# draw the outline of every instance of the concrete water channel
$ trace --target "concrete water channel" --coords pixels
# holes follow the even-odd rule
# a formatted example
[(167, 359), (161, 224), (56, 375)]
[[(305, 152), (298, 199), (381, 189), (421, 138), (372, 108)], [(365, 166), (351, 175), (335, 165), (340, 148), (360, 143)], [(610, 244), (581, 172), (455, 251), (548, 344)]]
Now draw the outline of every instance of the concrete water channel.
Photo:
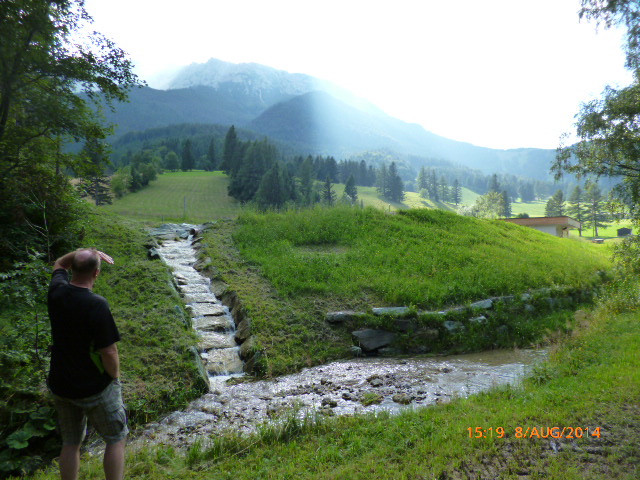
[[(199, 347), (202, 359), (209, 374), (210, 392), (190, 404), (185, 410), (173, 412), (157, 423), (147, 425), (143, 437), (147, 441), (183, 446), (192, 443), (196, 438), (229, 429), (245, 433), (253, 432), (262, 422), (274, 421), (295, 408), (299, 415), (316, 412), (326, 415), (348, 415), (385, 410), (392, 412), (446, 402), (453, 398), (467, 396), (500, 385), (517, 384), (536, 362), (540, 361), (547, 355), (545, 350), (501, 350), (449, 356), (375, 357), (345, 359), (306, 369), (294, 374), (262, 380), (243, 381), (242, 365), (234, 339), (235, 324), (227, 308), (210, 292), (208, 279), (192, 268), (197, 259), (191, 236), (176, 239), (164, 239), (157, 252), (173, 270), (174, 276), (193, 318), (193, 324), (200, 338)], [(199, 229), (191, 225), (175, 225), (175, 231), (185, 237), (184, 231)]]

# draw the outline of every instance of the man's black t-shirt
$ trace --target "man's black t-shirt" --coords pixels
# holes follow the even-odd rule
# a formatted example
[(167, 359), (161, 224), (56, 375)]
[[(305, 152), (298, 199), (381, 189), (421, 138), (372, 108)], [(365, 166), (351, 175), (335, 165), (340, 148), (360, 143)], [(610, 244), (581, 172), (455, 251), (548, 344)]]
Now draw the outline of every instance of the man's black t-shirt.
[(68, 398), (83, 398), (100, 393), (113, 380), (104, 369), (98, 350), (108, 346), (120, 340), (120, 336), (106, 300), (88, 289), (71, 285), (66, 270), (58, 269), (53, 272), (48, 295), (48, 305), (53, 344), (48, 384), (54, 394)]

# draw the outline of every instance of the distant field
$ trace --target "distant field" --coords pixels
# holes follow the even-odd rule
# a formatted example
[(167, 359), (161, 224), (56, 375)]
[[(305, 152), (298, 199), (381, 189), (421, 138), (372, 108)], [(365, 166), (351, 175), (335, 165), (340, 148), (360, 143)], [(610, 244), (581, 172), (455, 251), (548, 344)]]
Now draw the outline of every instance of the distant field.
[[(379, 208), (386, 211), (395, 211), (400, 209), (415, 208), (437, 208), (445, 210), (456, 211), (456, 206), (452, 204), (443, 202), (435, 202), (422, 198), (417, 192), (405, 192), (405, 198), (402, 203), (392, 202), (379, 198), (375, 187), (366, 187), (358, 186), (358, 199), (362, 201), (365, 207), (368, 206)], [(465, 203), (465, 198), (470, 203), (474, 202), (478, 195), (464, 187), (462, 190), (463, 199), (462, 203)], [(339, 199), (344, 191), (344, 184), (335, 184), (335, 189)]]
[(102, 207), (106, 210), (141, 220), (160, 221), (204, 222), (220, 218), (231, 218), (237, 216), (241, 208), (240, 204), (227, 195), (228, 177), (221, 172), (192, 171), (167, 173), (161, 175), (147, 187), (138, 192), (129, 194), (120, 199), (114, 200), (113, 205)]
[(512, 215), (515, 216), (521, 213), (527, 213), (531, 217), (545, 217), (546, 200), (538, 200), (540, 201), (526, 202), (528, 203), (520, 202), (512, 202), (511, 206), (512, 210)]

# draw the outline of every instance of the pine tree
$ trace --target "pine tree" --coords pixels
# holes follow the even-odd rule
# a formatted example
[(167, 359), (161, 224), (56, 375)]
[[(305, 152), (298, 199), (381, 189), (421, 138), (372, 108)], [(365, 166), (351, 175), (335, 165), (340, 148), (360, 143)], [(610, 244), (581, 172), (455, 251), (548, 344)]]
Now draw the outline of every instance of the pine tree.
[(239, 142), (237, 136), (234, 125), (232, 125), (227, 132), (224, 143), (223, 156), (220, 166), (221, 170), (228, 174), (232, 171), (237, 171), (238, 165), (235, 165), (239, 159), (239, 156), (237, 151)]
[(386, 164), (382, 164), (378, 170), (377, 174), (376, 183), (376, 189), (380, 197), (385, 198), (387, 197), (389, 189), (388, 188), (389, 182), (387, 169)]
[(418, 191), (424, 190), (427, 189), (427, 183), (428, 185), (426, 169), (423, 165), (420, 169), (418, 176), (416, 180), (416, 187)]
[(313, 159), (309, 156), (301, 164), (298, 174), (300, 185), (299, 189), (300, 189), (301, 200), (303, 204), (308, 205), (312, 203), (313, 181), (314, 177), (313, 170)]
[(271, 208), (280, 208), (288, 199), (289, 195), (285, 186), (281, 169), (278, 162), (275, 162), (273, 166), (265, 173), (261, 180), (257, 191), (255, 195), (255, 199), (260, 208), (264, 209)]
[(440, 196), (443, 202), (445, 202), (449, 201), (450, 197), (449, 192), (449, 188), (446, 180), (444, 176), (440, 176), (440, 183), (439, 187), (440, 191)]
[(215, 170), (218, 161), (217, 160), (215, 144), (215, 137), (212, 137), (209, 144), (206, 156), (205, 170), (210, 171)]
[(502, 200), (502, 208), (503, 206), (502, 216), (505, 218), (510, 218), (512, 215), (511, 203), (510, 198), (507, 191), (503, 190), (501, 194)]
[(490, 182), (488, 186), (488, 192), (495, 192), (499, 193), (501, 189), (500, 190), (500, 185), (498, 179), (497, 174), (493, 174), (491, 178)]
[(549, 198), (546, 204), (545, 209), (545, 216), (549, 217), (564, 216), (564, 199), (562, 190), (557, 190), (552, 197)]
[[(568, 205), (566, 209), (566, 213), (573, 218), (582, 224), (585, 220), (586, 210), (583, 197), (583, 192), (579, 185), (576, 185), (571, 194), (568, 200)], [(582, 226), (579, 230), (579, 236), (582, 236)]]
[(357, 189), (355, 182), (354, 176), (350, 175), (346, 182), (345, 187), (344, 193), (349, 199), (352, 204), (355, 204), (358, 198)]
[(438, 185), (435, 170), (430, 170), (428, 177), (428, 182), (427, 189), (429, 193), (429, 198), (437, 203), (440, 199), (438, 191)]
[(322, 199), (326, 204), (330, 206), (334, 204), (336, 199), (336, 195), (331, 182), (331, 177), (327, 176), (322, 189)]
[(181, 171), (191, 171), (194, 167), (195, 163), (195, 159), (192, 150), (192, 143), (190, 139), (186, 139), (183, 144), (182, 156)]
[(462, 199), (462, 191), (458, 180), (456, 179), (455, 178), (452, 191), (453, 195), (452, 199), (456, 206), (458, 206)]
[(606, 221), (606, 217), (603, 206), (603, 197), (600, 189), (597, 183), (591, 183), (586, 187), (585, 198), (585, 204), (587, 208), (586, 217), (586, 222), (593, 230), (593, 236), (598, 237), (598, 228), (602, 228), (607, 226)]
[(402, 202), (404, 198), (404, 185), (398, 173), (397, 168), (395, 162), (392, 162), (390, 166), (387, 174), (388, 178), (388, 190), (386, 198), (392, 201), (398, 202)]

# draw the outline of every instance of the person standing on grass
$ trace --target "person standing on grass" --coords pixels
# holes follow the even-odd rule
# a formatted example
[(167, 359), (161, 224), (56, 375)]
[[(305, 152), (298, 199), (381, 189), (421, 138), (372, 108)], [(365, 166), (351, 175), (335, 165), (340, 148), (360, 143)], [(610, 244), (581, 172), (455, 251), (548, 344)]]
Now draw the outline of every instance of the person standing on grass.
[[(85, 435), (87, 418), (106, 443), (103, 463), (106, 480), (122, 480), (124, 473), (124, 454), (126, 438), (128, 431), (119, 378), (119, 359), (117, 346), (120, 336), (106, 300), (91, 291), (99, 273), (102, 260), (113, 265), (113, 258), (95, 249), (80, 249), (63, 255), (55, 262), (48, 294), (48, 306), (52, 338), (52, 354), (47, 384), (53, 396), (63, 443), (59, 461), (60, 472), (62, 480), (76, 480), (78, 476), (81, 444)], [(70, 281), (67, 271), (70, 267), (73, 273)]]

